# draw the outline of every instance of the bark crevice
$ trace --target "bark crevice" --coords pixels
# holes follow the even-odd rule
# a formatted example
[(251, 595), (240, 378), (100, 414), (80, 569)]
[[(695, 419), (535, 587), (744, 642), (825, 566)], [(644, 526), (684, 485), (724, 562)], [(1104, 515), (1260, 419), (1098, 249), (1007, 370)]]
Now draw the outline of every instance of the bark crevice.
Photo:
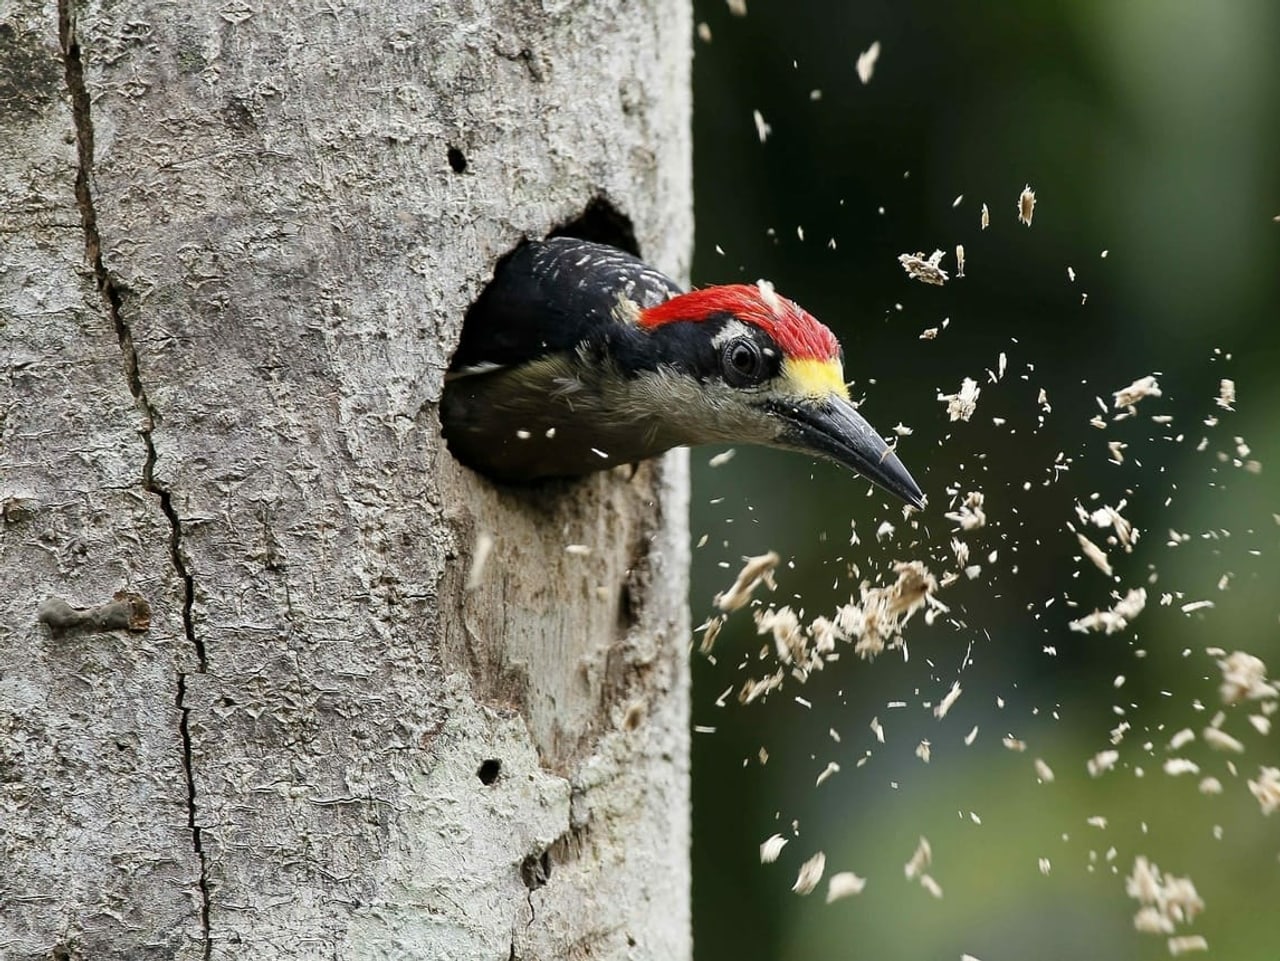
[[(139, 432), (146, 449), (141, 478), (143, 490), (156, 497), (169, 529), (168, 554), (182, 586), (182, 621), (184, 634), (195, 654), (198, 674), (207, 671), (207, 657), (203, 642), (196, 634), (193, 621), (194, 578), (182, 553), (182, 523), (174, 506), (171, 491), (154, 477), (158, 455), (152, 434), (159, 419), (143, 384), (133, 333), (123, 309), (126, 289), (112, 276), (105, 263), (92, 188), (94, 141), (91, 98), (84, 77), (84, 66), (71, 0), (58, 0), (59, 39), (77, 144), (75, 194), (85, 241), (85, 250), (106, 315), (112, 324), (120, 346), (128, 388), (144, 419)], [(191, 708), (186, 703), (188, 671), (178, 671), (176, 701), (179, 714), (179, 734), (186, 785), (187, 824), (199, 866), (200, 912), (203, 958), (211, 958), (210, 901), (207, 860), (197, 819), (197, 797), (193, 755), (189, 724)]]

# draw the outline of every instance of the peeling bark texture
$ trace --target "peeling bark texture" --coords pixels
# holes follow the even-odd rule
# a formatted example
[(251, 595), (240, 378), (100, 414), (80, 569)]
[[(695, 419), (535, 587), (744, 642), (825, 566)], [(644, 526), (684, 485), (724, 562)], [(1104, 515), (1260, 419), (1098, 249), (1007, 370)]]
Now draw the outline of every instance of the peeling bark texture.
[(639, 467), (532, 491), (499, 489), (456, 464), (441, 441), (436, 403), (465, 308), (515, 242), (559, 228), (638, 248), (660, 270), (686, 275), (691, 234), (689, 102), (690, 12), (681, 0), (332, 2), (245, 0), (12, 0), (0, 8), (0, 954), (13, 959), (688, 959), (687, 459), (680, 451)]

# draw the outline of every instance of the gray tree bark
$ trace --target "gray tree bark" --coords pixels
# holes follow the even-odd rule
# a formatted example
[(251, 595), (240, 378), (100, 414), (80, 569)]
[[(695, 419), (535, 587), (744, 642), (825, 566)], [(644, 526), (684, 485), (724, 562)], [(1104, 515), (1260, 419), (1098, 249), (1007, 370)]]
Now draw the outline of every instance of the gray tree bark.
[(435, 405), (464, 311), (506, 249), (577, 216), (598, 197), (631, 218), (646, 259), (680, 277), (690, 248), (689, 12), (680, 0), (359, 3), (256, 0), (13, 0), (0, 11), (0, 956), (7, 958), (688, 958), (687, 460), (681, 455), (551, 492), (501, 491), (454, 463), (441, 442)]

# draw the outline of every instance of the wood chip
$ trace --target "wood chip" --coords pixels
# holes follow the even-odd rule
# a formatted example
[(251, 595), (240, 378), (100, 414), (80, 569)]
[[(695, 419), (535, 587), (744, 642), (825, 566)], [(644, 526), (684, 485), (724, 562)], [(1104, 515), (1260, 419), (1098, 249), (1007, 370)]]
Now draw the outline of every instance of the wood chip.
[(825, 856), (824, 852), (819, 852), (801, 865), (795, 882), (791, 891), (803, 896), (810, 894), (816, 887), (821, 880), (825, 867)]
[(776, 590), (776, 584), (773, 578), (773, 572), (781, 559), (776, 552), (771, 551), (762, 555), (746, 558), (744, 566), (730, 589), (716, 595), (713, 602), (721, 611), (728, 612), (738, 610), (750, 602), (755, 591), (762, 583), (770, 590)]
[(789, 840), (776, 833), (760, 844), (759, 848), (760, 860), (762, 864), (774, 863)]
[(936, 249), (932, 254), (927, 256), (921, 252), (913, 254), (902, 253), (898, 258), (900, 263), (911, 278), (927, 284), (941, 286), (945, 284), (949, 278), (947, 272), (940, 267), (941, 259), (945, 256), (944, 251)]
[(865, 888), (867, 880), (851, 872), (840, 872), (831, 876), (828, 883), (828, 888), (826, 899), (827, 904), (843, 898), (860, 894)]
[(857, 57), (855, 68), (861, 82), (864, 86), (871, 81), (881, 50), (880, 41), (875, 41)]
[(947, 411), (950, 421), (969, 421), (976, 408), (976, 401), (982, 391), (975, 381), (967, 377), (962, 380), (961, 389), (955, 394), (937, 394), (937, 401), (947, 403)]
[(1036, 201), (1036, 197), (1034, 191), (1027, 185), (1020, 194), (1018, 202), (1018, 218), (1021, 223), (1025, 225), (1030, 226), (1032, 222)]
[(1127, 387), (1113, 393), (1115, 410), (1132, 407), (1145, 398), (1162, 396), (1162, 392), (1155, 376), (1149, 375), (1136, 380)]

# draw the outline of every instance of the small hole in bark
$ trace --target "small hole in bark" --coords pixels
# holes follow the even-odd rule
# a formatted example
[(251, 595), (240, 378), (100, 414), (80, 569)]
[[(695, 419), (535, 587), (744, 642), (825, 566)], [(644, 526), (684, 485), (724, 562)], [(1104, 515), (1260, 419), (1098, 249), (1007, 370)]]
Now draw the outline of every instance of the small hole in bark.
[(536, 890), (546, 884), (551, 874), (551, 861), (549, 851), (544, 851), (537, 854), (532, 854), (526, 857), (521, 864), (520, 873), (525, 886), (531, 891)]
[(460, 174), (466, 171), (467, 167), (467, 160), (462, 150), (454, 146), (450, 146), (447, 151), (447, 156), (448, 162), (453, 172)]
[(497, 759), (485, 759), (477, 770), (477, 775), (481, 782), (486, 785), (493, 785), (501, 773), (501, 762)]
[(237, 702), (232, 698), (228, 696), (222, 696), (217, 702), (220, 707), (235, 707)]
[(641, 700), (628, 706), (624, 714), (622, 721), (622, 726), (624, 730), (629, 732), (637, 729), (643, 722), (647, 713), (645, 704)]
[(618, 598), (618, 626), (619, 634), (625, 636), (639, 621), (637, 605), (633, 593), (629, 577), (621, 585)]

